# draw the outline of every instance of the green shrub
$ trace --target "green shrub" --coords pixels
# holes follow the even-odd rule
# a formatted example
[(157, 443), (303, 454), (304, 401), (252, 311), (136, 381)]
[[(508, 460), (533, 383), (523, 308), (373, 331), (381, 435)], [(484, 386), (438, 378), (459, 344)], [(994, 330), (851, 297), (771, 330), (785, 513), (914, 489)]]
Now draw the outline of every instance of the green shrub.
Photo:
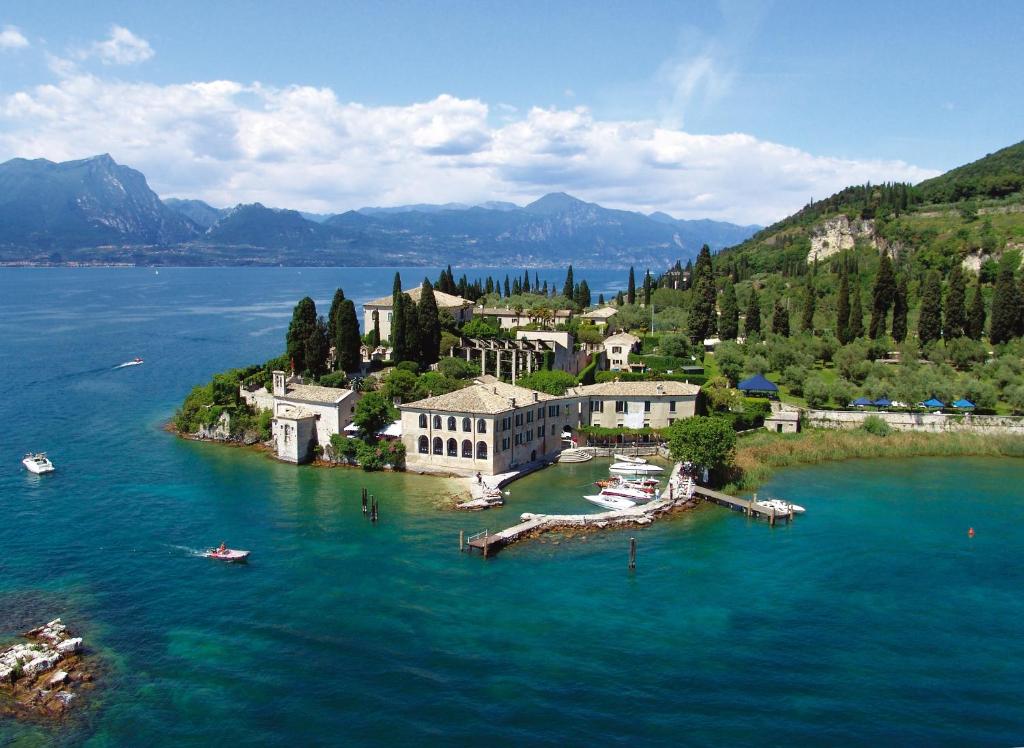
[(864, 419), (861, 428), (865, 431), (876, 436), (883, 437), (888, 436), (893, 430), (886, 421), (877, 415), (870, 415)]

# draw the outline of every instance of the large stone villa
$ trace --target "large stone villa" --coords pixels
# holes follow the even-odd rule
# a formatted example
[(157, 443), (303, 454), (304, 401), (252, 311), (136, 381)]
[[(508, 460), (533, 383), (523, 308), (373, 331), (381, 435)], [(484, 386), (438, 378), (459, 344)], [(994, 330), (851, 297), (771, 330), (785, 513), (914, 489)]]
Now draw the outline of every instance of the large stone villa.
[[(373, 331), (375, 320), (379, 323), (380, 340), (390, 340), (393, 308), (393, 296), (389, 295), (364, 303), (364, 318), (363, 333)], [(472, 318), (474, 306), (472, 302), (461, 297), (434, 290), (434, 296), (439, 310), (444, 309), (451, 313), (455, 320), (460, 325)], [(413, 301), (418, 303), (423, 288), (418, 286), (405, 292)]]

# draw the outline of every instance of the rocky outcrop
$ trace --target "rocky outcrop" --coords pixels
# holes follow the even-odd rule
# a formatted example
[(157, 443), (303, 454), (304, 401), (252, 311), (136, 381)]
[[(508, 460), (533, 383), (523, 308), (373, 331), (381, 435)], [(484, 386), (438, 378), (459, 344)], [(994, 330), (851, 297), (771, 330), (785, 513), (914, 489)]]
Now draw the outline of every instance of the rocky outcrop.
[(813, 229), (810, 240), (811, 247), (807, 257), (808, 265), (847, 250), (853, 249), (858, 238), (869, 240), (872, 247), (878, 248), (874, 228), (874, 221), (869, 219), (860, 219), (852, 221), (843, 213), (820, 224)]
[(66, 627), (59, 618), (23, 634), (29, 642), (14, 644), (0, 651), (0, 716), (58, 718), (63, 716), (71, 703), (78, 697), (78, 690), (92, 688), (93, 675), (85, 668), (82, 637), (71, 637)]

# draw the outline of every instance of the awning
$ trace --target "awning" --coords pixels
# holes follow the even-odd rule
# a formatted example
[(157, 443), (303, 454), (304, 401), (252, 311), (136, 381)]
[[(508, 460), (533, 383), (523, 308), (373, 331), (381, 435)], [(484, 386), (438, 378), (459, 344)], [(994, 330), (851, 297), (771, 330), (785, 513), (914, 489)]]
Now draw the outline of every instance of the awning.
[(930, 399), (919, 404), (926, 408), (941, 408), (945, 407), (945, 403), (934, 398)]
[(778, 386), (768, 380), (762, 374), (757, 374), (739, 383), (737, 389), (744, 391), (769, 392), (778, 392)]
[(884, 397), (874, 401), (873, 405), (880, 407), (889, 407), (893, 405), (892, 401)]
[(953, 408), (964, 409), (971, 409), (975, 408), (975, 404), (967, 399), (960, 399), (953, 403)]
[(875, 404), (875, 403), (866, 397), (859, 397), (850, 404), (857, 407), (862, 407), (871, 406)]

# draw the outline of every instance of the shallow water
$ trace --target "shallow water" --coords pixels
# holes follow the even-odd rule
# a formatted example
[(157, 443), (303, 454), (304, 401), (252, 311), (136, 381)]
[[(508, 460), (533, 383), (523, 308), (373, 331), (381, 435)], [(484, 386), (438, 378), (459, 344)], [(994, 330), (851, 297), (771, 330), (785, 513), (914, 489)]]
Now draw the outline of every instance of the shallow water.
[[(550, 468), (513, 484), (505, 508), (467, 515), (437, 509), (451, 484), (436, 478), (289, 467), (253, 451), (177, 440), (159, 429), (188, 388), (218, 370), (277, 354), (294, 300), (306, 292), (326, 301), (339, 281), (359, 301), (389, 291), (393, 270), (121, 270), (0, 270), (0, 379), (7, 388), (0, 441), (0, 629), (3, 638), (58, 614), (88, 638), (106, 665), (102, 688), (65, 731), (0, 721), (0, 744), (188, 745), (228, 740), (260, 744), (436, 744), (485, 739), (496, 744), (1018, 744), (1024, 739), (1022, 554), (1024, 461), (984, 459), (851, 462), (782, 472), (764, 492), (806, 505), (808, 514), (775, 529), (711, 505), (649, 527), (569, 539), (552, 536), (508, 548), (492, 560), (457, 553), (458, 533), (512, 525), (522, 511), (597, 511), (579, 497), (607, 468), (607, 460)], [(220, 541), (254, 550), (250, 564), (236, 567), (197, 557), (197, 550)], [(53, 476), (28, 476), (18, 462), (26, 449), (48, 449), (59, 469)], [(381, 520), (374, 526), (361, 515), (358, 496), (364, 486), (380, 498)], [(639, 538), (638, 569), (626, 571), (629, 536)], [(139, 354), (144, 366), (113, 369)]]

